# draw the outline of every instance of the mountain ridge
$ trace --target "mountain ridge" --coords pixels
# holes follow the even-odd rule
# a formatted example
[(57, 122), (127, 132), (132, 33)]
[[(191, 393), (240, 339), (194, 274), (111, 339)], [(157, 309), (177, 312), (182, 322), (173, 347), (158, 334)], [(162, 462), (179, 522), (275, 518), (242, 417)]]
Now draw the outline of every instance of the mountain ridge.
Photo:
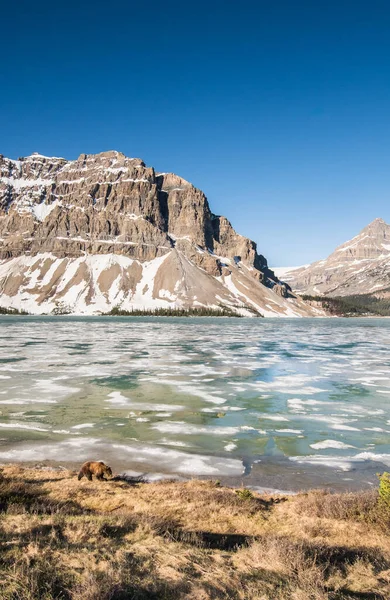
[(352, 295), (375, 294), (379, 293), (390, 286), (390, 226), (381, 218), (376, 218), (351, 239), (340, 245), (325, 259), (299, 267), (275, 269), (275, 273), (291, 286), (294, 291), (299, 294), (327, 296), (347, 296)]
[(174, 173), (158, 173), (138, 158), (129, 158), (117, 151), (108, 151), (93, 155), (82, 154), (74, 161), (34, 153), (28, 157), (12, 160), (0, 155), (0, 304), (38, 314), (62, 310), (79, 314), (93, 314), (106, 311), (116, 305), (124, 309), (203, 306), (218, 307), (224, 304), (240, 314), (250, 315), (254, 312), (271, 316), (304, 316), (315, 314), (302, 300), (293, 296), (288, 285), (280, 282), (268, 265), (264, 256), (258, 253), (256, 243), (237, 233), (226, 218), (212, 213), (204, 193)]

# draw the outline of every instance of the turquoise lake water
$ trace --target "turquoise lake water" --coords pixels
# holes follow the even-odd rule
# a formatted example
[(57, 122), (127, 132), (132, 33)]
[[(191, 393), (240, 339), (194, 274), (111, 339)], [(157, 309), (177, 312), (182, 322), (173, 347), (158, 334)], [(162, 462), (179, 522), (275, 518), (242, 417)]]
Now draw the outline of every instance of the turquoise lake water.
[(106, 460), (118, 471), (146, 473), (150, 476), (211, 477), (258, 487), (268, 487), (288, 490), (317, 486), (352, 488), (375, 485), (376, 473), (390, 468), (390, 319), (293, 319), (13, 317), (0, 317), (0, 462), (75, 464), (88, 459)]

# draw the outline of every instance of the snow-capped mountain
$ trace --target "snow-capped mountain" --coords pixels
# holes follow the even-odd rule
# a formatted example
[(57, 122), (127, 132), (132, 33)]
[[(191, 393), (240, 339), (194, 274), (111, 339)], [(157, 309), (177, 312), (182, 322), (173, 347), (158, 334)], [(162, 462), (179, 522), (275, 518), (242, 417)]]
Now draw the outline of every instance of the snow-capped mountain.
[(278, 269), (274, 270), (277, 275), (291, 286), (293, 290), (299, 294), (338, 296), (369, 294), (383, 294), (386, 289), (390, 287), (390, 227), (383, 219), (377, 218), (352, 239), (338, 247), (327, 259), (299, 267)]
[(303, 316), (320, 313), (291, 294), (287, 286), (280, 282), (267, 265), (266, 259), (258, 253), (254, 242), (236, 233), (226, 218), (212, 214), (204, 194), (182, 178), (171, 173), (159, 173), (139, 159), (127, 157), (115, 150), (94, 155), (82, 155), (74, 161), (34, 154), (16, 161), (0, 156), (0, 305), (24, 310), (37, 314), (65, 311), (80, 314), (92, 314), (108, 311), (116, 305), (123, 309), (168, 307), (175, 308), (227, 306), (241, 314), (252, 315), (255, 310), (266, 316)]

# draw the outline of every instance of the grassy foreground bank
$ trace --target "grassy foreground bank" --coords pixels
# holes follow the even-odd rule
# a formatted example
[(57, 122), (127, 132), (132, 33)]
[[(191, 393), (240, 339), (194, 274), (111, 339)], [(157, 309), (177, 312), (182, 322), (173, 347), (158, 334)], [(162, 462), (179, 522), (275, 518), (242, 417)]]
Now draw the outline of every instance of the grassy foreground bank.
[(0, 600), (101, 600), (214, 599), (261, 600), (390, 599), (390, 521), (387, 511), (379, 505), (377, 491), (352, 494), (330, 494), (314, 492), (287, 497), (252, 494), (248, 491), (220, 487), (217, 482), (203, 481), (146, 483), (125, 481), (115, 478), (108, 482), (77, 480), (76, 473), (64, 470), (22, 468), (18, 466), (3, 467), (0, 486)]

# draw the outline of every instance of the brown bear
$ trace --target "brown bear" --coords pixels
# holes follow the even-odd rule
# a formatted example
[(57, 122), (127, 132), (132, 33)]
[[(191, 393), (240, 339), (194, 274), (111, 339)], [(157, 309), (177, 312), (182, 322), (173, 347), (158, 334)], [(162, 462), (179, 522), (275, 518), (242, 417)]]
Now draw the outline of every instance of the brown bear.
[[(86, 476), (89, 481), (92, 481), (92, 474), (100, 481), (107, 481), (107, 478), (108, 477), (112, 477), (112, 469), (103, 462), (88, 461), (83, 464), (78, 475), (78, 480), (81, 480), (83, 476)], [(106, 475), (107, 477), (103, 477)]]

